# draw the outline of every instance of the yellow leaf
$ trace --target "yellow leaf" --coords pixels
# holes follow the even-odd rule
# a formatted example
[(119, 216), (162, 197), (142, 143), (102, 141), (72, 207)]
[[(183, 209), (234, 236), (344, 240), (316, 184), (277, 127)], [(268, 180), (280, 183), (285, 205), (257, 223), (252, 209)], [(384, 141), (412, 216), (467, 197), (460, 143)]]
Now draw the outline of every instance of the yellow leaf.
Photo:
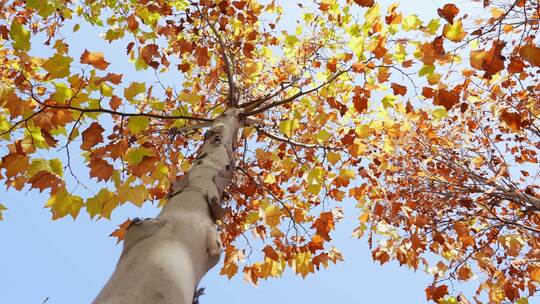
[(67, 77), (70, 73), (70, 65), (73, 60), (71, 57), (64, 56), (56, 54), (44, 62), (42, 66), (49, 74), (50, 78), (53, 79)]
[(312, 261), (312, 257), (311, 252), (307, 251), (306, 252), (302, 252), (295, 255), (294, 259), (293, 268), (296, 273), (302, 275), (302, 277), (306, 277), (309, 273), (313, 273), (314, 271), (314, 267)]
[(14, 49), (24, 51), (30, 51), (30, 31), (25, 28), (14, 18), (11, 24), (10, 29), (9, 35), (13, 41), (12, 45)]
[(85, 206), (87, 211), (92, 219), (97, 215), (110, 219), (111, 212), (117, 205), (117, 201), (115, 196), (112, 192), (107, 189), (101, 189), (97, 195), (91, 198), (87, 199)]
[(467, 34), (463, 29), (462, 21), (461, 20), (457, 20), (452, 24), (448, 23), (444, 25), (443, 31), (443, 35), (447, 38), (455, 42), (458, 42), (464, 39), (464, 38)]
[(281, 133), (290, 138), (292, 136), (292, 132), (298, 128), (299, 128), (299, 124), (298, 119), (287, 119), (289, 120), (285, 120), (280, 123), (280, 129)]
[(227, 275), (227, 276), (229, 280), (236, 274), (238, 270), (238, 266), (234, 263), (225, 263), (223, 267), (220, 271), (220, 275)]
[(318, 195), (322, 187), (324, 170), (322, 167), (315, 167), (314, 169), (310, 171), (307, 177), (307, 191), (315, 195)]
[(132, 82), (129, 87), (124, 89), (124, 95), (127, 100), (132, 101), (137, 95), (145, 92), (146, 91), (146, 87), (144, 83), (136, 82)]
[(136, 135), (141, 133), (142, 131), (146, 130), (150, 122), (150, 121), (149, 117), (141, 116), (133, 116), (135, 117), (130, 117), (127, 124), (127, 128), (134, 134)]
[(322, 129), (317, 133), (316, 138), (318, 142), (324, 142), (328, 140), (331, 136), (331, 133), (330, 133), (324, 129)]
[(3, 216), (2, 212), (8, 209), (4, 206), (5, 205), (0, 204), (0, 221), (3, 220)]

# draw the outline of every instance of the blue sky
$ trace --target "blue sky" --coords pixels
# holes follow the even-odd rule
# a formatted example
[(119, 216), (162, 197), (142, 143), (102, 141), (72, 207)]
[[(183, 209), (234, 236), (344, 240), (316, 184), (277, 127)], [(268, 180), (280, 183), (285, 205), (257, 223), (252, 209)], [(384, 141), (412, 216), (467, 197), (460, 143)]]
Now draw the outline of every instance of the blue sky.
[[(53, 222), (47, 209), (42, 208), (47, 197), (34, 191), (26, 193), (0, 189), (0, 202), (10, 208), (4, 214), (4, 221), (0, 221), (0, 236), (2, 243), (0, 254), (0, 303), (41, 303), (48, 297), (47, 303), (61, 304), (66, 303), (90, 303), (110, 276), (122, 248), (109, 234), (128, 217), (151, 217), (157, 214), (158, 210), (147, 204), (142, 209), (126, 204), (113, 213), (111, 220), (91, 221), (84, 211), (75, 221), (69, 217)], [(365, 240), (355, 240), (350, 235), (355, 225), (356, 213), (351, 200), (346, 204), (346, 220), (338, 226), (334, 234), (334, 245), (344, 253), (346, 261), (303, 279), (294, 275), (289, 271), (280, 279), (263, 280), (257, 288), (243, 280), (241, 275), (231, 280), (217, 274), (220, 266), (214, 268), (204, 279), (201, 286), (206, 288), (207, 294), (201, 298), (201, 303), (219, 303), (236, 304), (256, 302), (261, 304), (268, 303), (339, 303), (343, 304), (364, 303), (425, 303), (424, 289), (432, 279), (420, 270), (416, 272), (400, 267), (394, 262), (381, 266), (373, 262)], [(125, 73), (125, 80), (154, 79), (153, 73), (129, 73), (134, 70), (125, 59), (123, 47), (116, 47), (91, 36), (97, 34), (91, 30), (83, 28), (80, 33), (80, 43), (72, 43), (72, 54), (80, 54), (84, 48), (94, 51), (104, 51), (107, 59), (112, 62), (110, 70)], [(418, 1), (404, 0), (402, 4), (402, 10), (420, 15), (424, 20), (436, 16), (436, 8), (444, 5), (444, 1)], [(386, 5), (392, 1), (380, 1)]]

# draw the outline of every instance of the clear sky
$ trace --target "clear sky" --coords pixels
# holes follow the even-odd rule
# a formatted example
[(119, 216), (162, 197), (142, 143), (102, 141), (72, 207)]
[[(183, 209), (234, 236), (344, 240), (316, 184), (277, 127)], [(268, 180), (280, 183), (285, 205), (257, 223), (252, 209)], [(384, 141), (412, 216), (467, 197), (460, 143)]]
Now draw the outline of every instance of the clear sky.
[[(2, 187), (0, 191), (0, 202), (10, 208), (4, 214), (4, 221), (0, 221), (0, 303), (40, 304), (44, 302), (52, 304), (79, 303), (89, 303), (100, 290), (110, 275), (118, 258), (121, 248), (109, 234), (128, 217), (152, 217), (159, 211), (148, 204), (141, 209), (127, 204), (116, 210), (110, 220), (91, 220), (83, 210), (75, 222), (69, 217), (53, 222), (47, 209), (42, 208), (46, 198), (35, 191), (25, 192), (7, 191)], [(256, 287), (242, 280), (242, 274), (230, 281), (225, 277), (218, 275), (220, 264), (206, 276), (201, 285), (206, 288), (207, 294), (201, 298), (201, 303), (225, 303), (230, 304), (253, 303), (337, 303), (344, 304), (367, 303), (425, 303), (424, 289), (432, 279), (420, 270), (416, 272), (399, 267), (395, 261), (382, 266), (373, 262), (365, 239), (357, 240), (350, 236), (355, 224), (356, 215), (353, 202), (349, 201), (350, 207), (346, 207), (346, 220), (337, 227), (334, 235), (334, 245), (344, 253), (346, 261), (310, 276), (304, 280), (288, 271), (282, 278), (263, 281)], [(124, 79), (130, 81), (144, 79), (146, 74), (130, 74), (131, 66), (125, 60), (124, 49), (99, 40), (91, 30), (82, 28), (78, 43), (72, 43), (72, 54), (80, 54), (84, 48), (94, 51), (104, 51), (107, 59), (112, 62), (110, 69), (125, 74)], [(446, 1), (424, 0), (419, 1), (403, 0), (402, 10), (420, 15), (424, 20), (436, 16), (436, 9)], [(387, 5), (391, 1), (380, 1)]]

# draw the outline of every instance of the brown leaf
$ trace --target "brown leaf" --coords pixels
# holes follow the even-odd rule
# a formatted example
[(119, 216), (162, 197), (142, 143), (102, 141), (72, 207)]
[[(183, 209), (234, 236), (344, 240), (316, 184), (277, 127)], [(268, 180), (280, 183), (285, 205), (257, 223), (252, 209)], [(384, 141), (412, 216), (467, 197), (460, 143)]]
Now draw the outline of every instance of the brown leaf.
[(400, 95), (405, 96), (407, 92), (407, 87), (400, 85), (396, 83), (391, 83), (391, 87), (394, 95)]
[(139, 24), (134, 15), (131, 15), (127, 17), (126, 20), (128, 24), (128, 27), (132, 32), (138, 29), (139, 28)]
[(500, 115), (502, 121), (512, 130), (517, 132), (521, 129), (522, 125), (521, 117), (519, 113), (509, 112), (505, 110), (503, 110)]
[(84, 64), (89, 64), (100, 70), (104, 70), (108, 67), (110, 63), (109, 63), (104, 60), (103, 53), (101, 52), (89, 52), (86, 48), (80, 58), (80, 62)]
[(114, 171), (114, 170), (113, 166), (103, 159), (99, 158), (92, 158), (91, 157), (89, 166), (90, 168), (90, 176), (92, 177), (96, 177), (98, 181), (108, 181), (111, 177)]
[(334, 220), (332, 212), (325, 212), (321, 213), (318, 219), (313, 223), (312, 228), (315, 228), (316, 230), (317, 235), (320, 235), (324, 240), (328, 241), (332, 240), (331, 239), (329, 235), (329, 232), (334, 229)]
[(109, 105), (113, 110), (117, 110), (122, 103), (122, 101), (118, 96), (114, 95), (111, 98), (110, 102), (109, 100)]
[(123, 74), (108, 73), (105, 77), (102, 78), (102, 81), (109, 81), (109, 82), (117, 85), (121, 83), (122, 81)]
[(445, 107), (447, 111), (451, 109), (454, 105), (459, 103), (460, 99), (460, 95), (453, 90), (451, 91), (444, 90), (446, 89), (441, 89), (440, 91), (439, 89), (434, 97), (433, 105), (440, 105)]
[(374, 0), (354, 0), (355, 3), (363, 7), (372, 7), (374, 4), (375, 3)]
[(51, 193), (56, 193), (63, 184), (62, 179), (55, 174), (48, 171), (41, 170), (37, 173), (27, 181), (31, 184), (31, 188), (37, 188), (41, 192), (47, 188), (51, 188)]
[(453, 25), (453, 20), (455, 16), (459, 13), (459, 9), (453, 4), (448, 3), (450, 4), (445, 4), (442, 9), (437, 9), (437, 12), (439, 16), (443, 18), (448, 22)]
[(253, 52), (255, 48), (253, 45), (254, 44), (246, 43), (245, 42), (243, 49), (242, 48), (243, 53), (246, 58), (253, 58)]
[(102, 134), (104, 130), (102, 126), (98, 123), (97, 122), (93, 122), (86, 130), (82, 132), (82, 137), (83, 141), (81, 145), (81, 149), (89, 151), (88, 150), (99, 143), (103, 142), (103, 138)]
[(533, 66), (539, 67), (540, 65), (540, 48), (536, 46), (531, 44), (527, 44), (520, 49), (519, 54), (527, 61)]

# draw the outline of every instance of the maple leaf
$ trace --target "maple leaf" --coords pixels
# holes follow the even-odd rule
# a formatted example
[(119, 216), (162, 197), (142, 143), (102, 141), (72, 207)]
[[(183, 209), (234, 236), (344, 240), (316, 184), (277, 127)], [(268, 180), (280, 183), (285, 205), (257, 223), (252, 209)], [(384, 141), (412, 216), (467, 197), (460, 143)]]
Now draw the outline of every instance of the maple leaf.
[(2, 204), (0, 204), (0, 221), (4, 220), (3, 219), (3, 211), (7, 210), (7, 208)]
[(96, 177), (98, 181), (108, 181), (111, 177), (114, 171), (114, 167), (108, 163), (108, 162), (103, 159), (99, 158), (92, 158), (91, 157), (89, 166), (90, 168), (90, 176), (95, 177)]
[(355, 3), (363, 7), (372, 7), (375, 3), (375, 1), (373, 0), (354, 0)]
[(444, 19), (451, 24), (455, 23), (454, 22), (454, 17), (459, 13), (459, 9), (453, 4), (445, 4), (442, 9), (437, 9), (437, 11), (438, 15), (442, 17)]
[(71, 57), (65, 56), (59, 54), (55, 54), (50, 58), (43, 63), (42, 67), (49, 72), (47, 73), (51, 79), (67, 77), (70, 73), (70, 65), (73, 60)]
[(102, 126), (98, 123), (97, 122), (93, 122), (86, 130), (82, 132), (82, 139), (83, 141), (81, 145), (81, 149), (84, 150), (89, 150), (93, 147), (99, 143), (103, 142), (103, 138), (102, 134), (104, 130)]
[(51, 188), (51, 193), (56, 193), (64, 184), (61, 178), (55, 174), (47, 171), (39, 171), (28, 180), (32, 188), (37, 188), (41, 192), (47, 188)]
[(538, 67), (540, 67), (540, 48), (530, 43), (520, 48), (519, 53), (522, 57), (524, 59), (532, 65)]
[(503, 110), (500, 115), (500, 116), (502, 120), (511, 130), (516, 131), (520, 131), (522, 127), (522, 123), (521, 116), (519, 113), (509, 112), (505, 110)]
[(440, 91), (439, 89), (434, 97), (433, 105), (439, 105), (444, 106), (447, 111), (448, 111), (455, 105), (460, 102), (460, 97), (458, 93), (453, 90), (449, 91), (445, 89), (441, 89)]
[(80, 62), (84, 64), (89, 64), (96, 68), (101, 70), (105, 70), (109, 65), (110, 63), (106, 62), (105, 60), (102, 52), (89, 52), (86, 48), (80, 58)]
[(400, 85), (396, 83), (391, 83), (391, 87), (394, 95), (400, 95), (405, 96), (407, 92), (407, 87)]
[(111, 237), (115, 237), (118, 239), (117, 240), (116, 244), (120, 243), (123, 239), (124, 241), (127, 231), (134, 222), (134, 221), (128, 218), (128, 219), (123, 222), (123, 223), (119, 225), (119, 228), (118, 228), (112, 232), (109, 236)]
[(25, 171), (29, 168), (30, 163), (30, 159), (27, 155), (23, 154), (16, 153), (12, 153), (7, 155), (2, 158), (1, 167), (6, 168), (5, 174), (8, 178), (13, 177)]

